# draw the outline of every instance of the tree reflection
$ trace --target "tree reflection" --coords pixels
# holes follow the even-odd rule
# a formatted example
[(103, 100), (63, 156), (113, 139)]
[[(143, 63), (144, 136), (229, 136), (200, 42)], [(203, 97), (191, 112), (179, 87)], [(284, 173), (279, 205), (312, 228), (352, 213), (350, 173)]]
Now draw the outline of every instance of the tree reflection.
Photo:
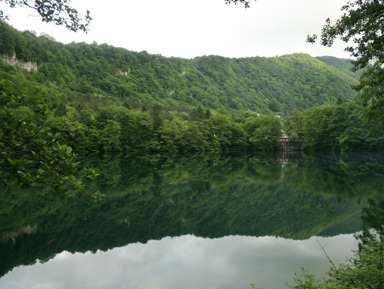
[(384, 154), (368, 153), (365, 154), (357, 153), (355, 154), (334, 154), (328, 155), (322, 154), (310, 155), (306, 155), (302, 158), (289, 163), (285, 166), (284, 175), (285, 181), (297, 189), (302, 187), (309, 191), (327, 196), (355, 199), (365, 199), (382, 193), (384, 186)]
[(383, 268), (384, 268), (384, 199), (375, 199), (377, 200), (369, 199), (367, 207), (363, 208), (363, 213), (362, 218), (363, 228), (362, 233), (357, 235), (357, 237), (360, 241), (359, 246), (359, 250), (357, 254), (359, 258), (353, 261), (355, 266), (358, 269), (357, 276), (352, 276), (356, 279), (360, 279), (365, 282), (371, 288), (383, 288), (384, 284)]
[(368, 200), (368, 205), (362, 209), (362, 217), (363, 231), (355, 236), (359, 241), (359, 249), (355, 252), (354, 257), (347, 260), (347, 262), (335, 266), (331, 260), (333, 267), (326, 273), (327, 277), (321, 280), (317, 280), (314, 275), (308, 273), (304, 269), (301, 274), (296, 274), (294, 278), (294, 284), (289, 286), (289, 288), (296, 289), (304, 288), (308, 289), (331, 288), (366, 288), (379, 289), (383, 288), (384, 284), (383, 268), (384, 268), (384, 214), (384, 201), (381, 199), (372, 199)]
[(384, 199), (368, 199), (368, 206), (363, 208), (362, 211), (363, 212), (362, 219), (363, 229), (361, 234), (357, 235), (358, 239), (360, 240), (362, 244), (373, 241), (374, 242), (384, 243)]
[[(306, 239), (314, 235), (331, 236), (343, 233), (354, 233), (360, 229), (360, 204), (353, 199), (358, 199), (363, 205), (365, 197), (379, 195), (383, 192), (384, 166), (379, 156), (351, 157), (298, 156), (282, 163), (280, 157), (275, 155), (203, 156), (184, 157), (180, 156), (163, 156), (111, 157), (106, 155), (102, 158), (89, 158), (84, 161), (85, 165), (94, 167), (101, 175), (91, 184), (106, 196), (98, 201), (61, 198), (40, 186), (25, 192), (14, 188), (0, 195), (0, 276), (17, 265), (33, 263), (36, 259), (45, 260), (62, 251), (79, 252), (105, 250), (133, 243), (189, 234), (209, 238), (217, 238), (228, 235), (273, 236), (296, 239)], [(377, 218), (380, 206), (373, 207), (364, 216), (372, 225), (375, 220), (380, 224)], [(21, 235), (16, 233), (29, 226), (38, 228), (32, 235)], [(344, 184), (352, 191), (348, 195), (345, 191)], [(12, 242), (6, 236), (16, 236)], [(363, 189), (368, 190), (360, 195)]]

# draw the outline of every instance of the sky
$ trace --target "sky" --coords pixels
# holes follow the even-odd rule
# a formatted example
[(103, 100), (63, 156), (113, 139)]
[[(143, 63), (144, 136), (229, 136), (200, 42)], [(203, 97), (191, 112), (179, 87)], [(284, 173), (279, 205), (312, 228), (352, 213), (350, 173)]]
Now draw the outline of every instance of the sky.
[(306, 43), (306, 36), (320, 33), (326, 19), (337, 20), (342, 14), (341, 7), (346, 4), (347, 0), (259, 0), (251, 3), (251, 8), (245, 9), (243, 5), (225, 4), (224, 0), (110, 0), (106, 1), (96, 0), (72, 0), (70, 4), (80, 12), (90, 11), (93, 19), (90, 26), (90, 30), (87, 34), (80, 32), (74, 33), (52, 23), (42, 23), (33, 10), (25, 8), (10, 9), (0, 0), (0, 7), (10, 19), (9, 23), (18, 30), (33, 30), (38, 34), (46, 33), (63, 43), (80, 42), (106, 44), (127, 49), (131, 51), (146, 51), (151, 54), (159, 54), (168, 57), (192, 58), (205, 55), (218, 55), (234, 58), (259, 56), (270, 57), (296, 53), (306, 53), (312, 56), (333, 56), (341, 58), (350, 58), (348, 53), (344, 51), (345, 46), (343, 42), (338, 42), (330, 48), (315, 44)]
[(328, 255), (336, 263), (345, 262), (347, 256), (351, 258), (351, 250), (357, 250), (357, 241), (352, 234), (332, 237), (315, 237), (305, 240), (294, 240), (272, 237), (261, 237), (231, 236), (215, 239), (202, 238), (189, 235), (174, 238), (168, 237), (161, 240), (154, 240), (144, 244), (137, 243), (94, 254), (90, 252), (73, 254), (65, 251), (43, 264), (37, 263), (33, 265), (17, 267), (0, 279), (0, 289), (28, 288), (33, 289), (62, 289), (69, 288), (96, 289), (100, 288), (117, 289), (144, 289), (148, 288), (171, 289), (219, 288), (223, 289), (242, 288), (252, 288), (250, 284), (267, 289), (284, 289), (286, 282), (292, 283), (295, 272), (300, 273), (301, 266), (319, 277), (323, 275), (331, 266), (319, 244), (324, 247)]

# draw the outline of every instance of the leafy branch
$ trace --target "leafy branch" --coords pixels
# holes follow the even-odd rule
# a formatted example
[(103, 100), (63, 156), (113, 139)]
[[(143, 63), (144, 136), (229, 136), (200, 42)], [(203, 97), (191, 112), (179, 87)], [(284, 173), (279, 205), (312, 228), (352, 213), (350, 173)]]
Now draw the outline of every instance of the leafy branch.
[[(68, 29), (75, 32), (79, 30), (86, 32), (88, 31), (88, 27), (92, 19), (90, 13), (90, 11), (86, 11), (85, 15), (81, 15), (78, 11), (69, 4), (70, 0), (4, 0), (5, 3), (12, 8), (19, 7), (27, 7), (32, 9), (36, 11), (41, 17), (42, 21), (47, 23), (52, 22), (58, 25), (64, 25)], [(5, 20), (9, 20), (8, 16), (4, 15), (3, 11), (0, 11), (0, 19)]]

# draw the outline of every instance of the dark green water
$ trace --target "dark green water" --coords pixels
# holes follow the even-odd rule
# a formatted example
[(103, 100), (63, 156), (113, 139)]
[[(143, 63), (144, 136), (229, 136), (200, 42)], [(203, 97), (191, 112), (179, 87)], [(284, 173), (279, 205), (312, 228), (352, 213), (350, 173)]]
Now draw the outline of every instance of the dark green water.
[(22, 191), (14, 188), (1, 191), (0, 199), (0, 288), (241, 288), (250, 288), (250, 282), (268, 289), (286, 288), (283, 283), (292, 280), (293, 275), (302, 265), (320, 276), (330, 265), (319, 245), (319, 240), (334, 261), (343, 260), (357, 244), (352, 234), (361, 229), (360, 214), (368, 198), (377, 199), (384, 194), (384, 154), (368, 154), (297, 156), (266, 156), (210, 157), (108, 156), (83, 160), (86, 165), (95, 167), (102, 175), (90, 186), (101, 191), (106, 196), (98, 202), (87, 198), (69, 199), (58, 197), (46, 188), (34, 188), (28, 191)]

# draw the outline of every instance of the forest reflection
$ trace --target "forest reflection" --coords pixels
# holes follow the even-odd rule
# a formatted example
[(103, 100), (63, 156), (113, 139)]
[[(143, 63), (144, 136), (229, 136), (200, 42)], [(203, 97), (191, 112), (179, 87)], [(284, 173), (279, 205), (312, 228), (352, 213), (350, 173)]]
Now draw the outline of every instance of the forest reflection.
[(354, 233), (361, 229), (361, 206), (369, 198), (373, 199), (383, 193), (384, 183), (384, 155), (371, 153), (346, 155), (292, 155), (288, 157), (279, 155), (203, 156), (192, 157), (151, 155), (136, 156), (108, 155), (101, 157), (90, 157), (83, 160), (83, 166), (93, 166), (101, 175), (88, 185), (106, 195), (102, 200), (96, 201), (86, 198), (64, 198), (54, 194), (44, 187), (35, 187), (27, 191), (9, 187), (1, 197), (0, 208), (2, 217), (0, 221), (0, 277), (17, 265), (34, 263), (37, 259), (43, 262), (64, 251), (73, 252), (102, 251), (138, 242), (143, 243), (168, 237), (191, 235), (207, 238), (218, 238), (231, 235), (256, 236), (274, 236), (292, 239), (307, 239), (313, 236), (334, 236), (339, 234)]

